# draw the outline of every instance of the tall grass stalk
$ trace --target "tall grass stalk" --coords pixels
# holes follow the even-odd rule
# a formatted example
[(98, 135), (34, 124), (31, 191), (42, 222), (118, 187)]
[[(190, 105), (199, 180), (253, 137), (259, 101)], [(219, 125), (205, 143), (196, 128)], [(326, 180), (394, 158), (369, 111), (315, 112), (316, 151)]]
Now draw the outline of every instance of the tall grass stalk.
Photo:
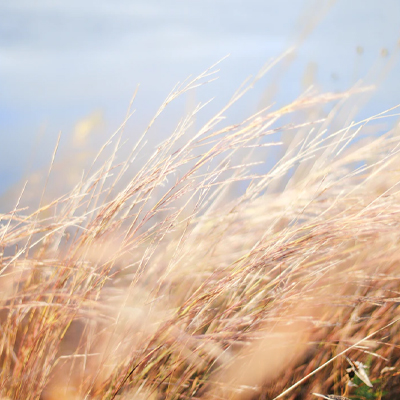
[(121, 134), (126, 121), (101, 149), (90, 168), (71, 192), (48, 201), (45, 190), (37, 210), (23, 207), (24, 190), (10, 213), (1, 215), (1, 265), (0, 392), (3, 399), (234, 399), (313, 398), (313, 393), (342, 395), (346, 390), (347, 359), (364, 361), (371, 356), (370, 377), (385, 382), (386, 399), (399, 397), (399, 370), (400, 214), (399, 190), (400, 140), (398, 125), (376, 136), (369, 131), (376, 122), (389, 121), (391, 127), (398, 111), (394, 108), (364, 120), (339, 127), (337, 117), (358, 90), (320, 95), (309, 91), (283, 108), (268, 107), (238, 124), (229, 125), (223, 116), (275, 62), (237, 91), (227, 105), (200, 128), (194, 121), (205, 105), (199, 104), (153, 152), (143, 159), (146, 140), (156, 119), (175, 98), (215, 78), (216, 66), (174, 88), (124, 162), (120, 160)]

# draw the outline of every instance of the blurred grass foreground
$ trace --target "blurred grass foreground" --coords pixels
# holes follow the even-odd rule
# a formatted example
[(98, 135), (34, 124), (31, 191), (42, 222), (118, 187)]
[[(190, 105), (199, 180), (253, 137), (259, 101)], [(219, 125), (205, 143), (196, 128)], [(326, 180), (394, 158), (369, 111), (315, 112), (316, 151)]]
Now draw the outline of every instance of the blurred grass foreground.
[[(145, 156), (147, 134), (158, 116), (175, 98), (215, 78), (215, 66), (198, 76), (175, 87), (126, 157), (121, 159), (124, 123), (104, 145), (71, 191), (49, 199), (57, 161), (56, 150), (35, 209), (24, 206), (24, 189), (17, 198), (15, 207), (1, 216), (1, 270), (0, 399), (292, 399), (342, 398), (363, 399), (392, 399), (400, 397), (399, 361), (400, 319), (400, 196), (399, 191), (400, 139), (396, 107), (361, 121), (352, 120), (353, 100), (369, 88), (356, 87), (345, 93), (318, 94), (311, 90), (283, 108), (270, 106), (236, 124), (229, 124), (223, 115), (279, 60), (273, 61), (235, 93), (230, 102), (200, 128), (195, 123), (205, 104), (200, 104), (182, 118), (171, 135)], [(382, 131), (385, 121), (390, 127)]]

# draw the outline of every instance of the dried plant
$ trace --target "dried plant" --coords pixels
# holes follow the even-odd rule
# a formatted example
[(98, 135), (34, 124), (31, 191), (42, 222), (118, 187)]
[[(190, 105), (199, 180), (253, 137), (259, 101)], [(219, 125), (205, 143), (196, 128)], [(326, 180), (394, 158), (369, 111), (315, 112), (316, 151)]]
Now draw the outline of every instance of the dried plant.
[[(12, 211), (1, 216), (1, 276), (0, 395), (8, 399), (288, 399), (314, 398), (312, 392), (328, 398), (344, 398), (347, 358), (357, 365), (371, 355), (370, 379), (382, 378), (388, 399), (398, 396), (400, 267), (400, 206), (398, 185), (400, 138), (397, 127), (370, 133), (375, 121), (392, 120), (397, 114), (392, 109), (358, 122), (341, 123), (352, 98), (365, 89), (356, 88), (345, 93), (320, 95), (308, 92), (285, 107), (264, 109), (239, 124), (229, 125), (224, 118), (225, 113), (279, 60), (275, 60), (237, 91), (227, 105), (192, 135), (196, 117), (205, 105), (199, 104), (149, 156), (145, 158), (146, 137), (155, 121), (173, 99), (215, 78), (215, 66), (197, 77), (174, 88), (124, 162), (119, 161), (124, 123), (102, 148), (90, 168), (71, 192), (46, 201), (50, 183), (46, 185), (35, 212), (23, 206), (24, 190)], [(55, 151), (48, 177), (57, 159)]]

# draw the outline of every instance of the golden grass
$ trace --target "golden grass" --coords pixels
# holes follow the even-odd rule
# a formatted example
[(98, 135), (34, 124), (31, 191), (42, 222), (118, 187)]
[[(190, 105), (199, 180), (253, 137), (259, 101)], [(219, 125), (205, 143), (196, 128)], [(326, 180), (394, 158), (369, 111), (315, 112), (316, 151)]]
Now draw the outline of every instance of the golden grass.
[[(398, 398), (400, 302), (400, 198), (398, 189), (400, 138), (397, 127), (375, 136), (367, 130), (376, 121), (397, 116), (392, 109), (363, 121), (348, 123), (337, 129), (337, 116), (350, 96), (361, 89), (341, 94), (318, 95), (309, 92), (282, 109), (265, 109), (236, 125), (224, 124), (224, 112), (244, 95), (275, 62), (237, 91), (227, 106), (191, 136), (187, 135), (203, 105), (181, 120), (175, 131), (144, 160), (143, 145), (156, 118), (174, 98), (214, 78), (214, 67), (193, 80), (175, 87), (124, 162), (118, 160), (122, 127), (106, 142), (90, 169), (71, 192), (47, 203), (44, 191), (37, 211), (22, 208), (23, 192), (12, 211), (1, 216), (1, 276), (0, 395), (5, 399), (316, 399), (312, 393), (341, 396), (345, 393), (348, 362), (370, 362), (370, 381), (381, 379), (374, 387), (376, 398)], [(326, 103), (338, 102), (327, 116), (323, 114)], [(270, 159), (278, 154), (278, 161), (272, 167)]]

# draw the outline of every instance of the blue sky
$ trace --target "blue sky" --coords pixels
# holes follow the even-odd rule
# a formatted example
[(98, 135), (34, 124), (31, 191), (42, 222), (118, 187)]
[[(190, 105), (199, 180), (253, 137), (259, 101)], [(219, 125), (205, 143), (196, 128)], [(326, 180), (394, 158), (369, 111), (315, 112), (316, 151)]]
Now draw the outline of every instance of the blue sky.
[[(47, 164), (59, 130), (68, 138), (77, 120), (96, 110), (102, 110), (110, 134), (122, 120), (134, 88), (140, 84), (135, 121), (129, 134), (134, 139), (176, 82), (199, 73), (226, 55), (231, 54), (221, 65), (220, 79), (197, 94), (201, 100), (216, 96), (210, 107), (216, 112), (246, 77), (257, 72), (267, 60), (280, 54), (292, 45), (297, 45), (296, 58), (280, 78), (277, 102), (290, 101), (304, 90), (302, 83), (306, 69), (310, 69), (320, 90), (345, 90), (363, 77), (367, 84), (379, 82), (379, 89), (364, 110), (365, 114), (379, 112), (400, 102), (400, 64), (398, 58), (400, 31), (400, 4), (398, 0), (369, 1), (277, 0), (179, 0), (173, 1), (161, 0), (67, 1), (43, 0), (0, 2), (0, 133), (2, 141), (0, 152), (0, 192), (22, 177), (35, 147), (35, 167), (39, 168)], [(276, 73), (265, 78), (239, 111), (238, 119), (256, 111), (265, 88), (277, 77)], [(37, 136), (43, 137), (37, 147)], [(179, 107), (171, 114), (182, 112)]]

